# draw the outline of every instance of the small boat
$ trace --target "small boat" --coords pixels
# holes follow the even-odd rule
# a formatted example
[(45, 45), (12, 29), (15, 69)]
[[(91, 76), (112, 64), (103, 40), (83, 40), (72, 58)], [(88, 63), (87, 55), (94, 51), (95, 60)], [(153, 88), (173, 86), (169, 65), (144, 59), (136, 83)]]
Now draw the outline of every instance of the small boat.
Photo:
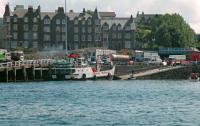
[(191, 73), (189, 79), (189, 80), (194, 81), (199, 81), (200, 80), (199, 75), (198, 73)]
[(58, 60), (53, 63), (50, 69), (51, 71), (50, 73), (52, 81), (53, 80), (83, 80), (94, 79), (94, 80), (99, 78), (104, 79), (113, 79), (114, 74), (115, 70), (115, 66), (112, 67), (112, 69), (106, 70), (101, 71), (101, 70), (95, 68), (90, 66), (84, 58), (71, 57), (64, 60)]

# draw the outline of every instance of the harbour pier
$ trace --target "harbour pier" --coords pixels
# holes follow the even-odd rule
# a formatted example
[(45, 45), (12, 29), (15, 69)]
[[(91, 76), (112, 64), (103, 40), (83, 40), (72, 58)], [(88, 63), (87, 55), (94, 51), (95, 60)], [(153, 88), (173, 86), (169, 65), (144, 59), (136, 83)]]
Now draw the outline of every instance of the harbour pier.
[(49, 67), (52, 63), (52, 59), (40, 59), (38, 60), (32, 60), (16, 61), (12, 62), (0, 63), (0, 82), (9, 82), (26, 81), (32, 81), (43, 80), (48, 79), (49, 69)]

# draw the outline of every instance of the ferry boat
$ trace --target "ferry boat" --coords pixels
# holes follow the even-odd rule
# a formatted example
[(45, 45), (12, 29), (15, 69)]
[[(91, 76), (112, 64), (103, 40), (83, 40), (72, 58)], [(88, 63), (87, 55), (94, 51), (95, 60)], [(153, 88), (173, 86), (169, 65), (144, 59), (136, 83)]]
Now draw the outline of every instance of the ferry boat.
[(51, 73), (51, 79), (54, 80), (81, 80), (96, 79), (100, 78), (107, 79), (113, 79), (114, 74), (115, 70), (115, 66), (108, 70), (104, 70), (102, 71), (93, 67), (89, 66), (89, 65), (85, 59), (83, 58), (67, 58), (69, 59), (61, 60), (56, 60), (52, 65), (50, 69), (51, 70), (50, 75)]

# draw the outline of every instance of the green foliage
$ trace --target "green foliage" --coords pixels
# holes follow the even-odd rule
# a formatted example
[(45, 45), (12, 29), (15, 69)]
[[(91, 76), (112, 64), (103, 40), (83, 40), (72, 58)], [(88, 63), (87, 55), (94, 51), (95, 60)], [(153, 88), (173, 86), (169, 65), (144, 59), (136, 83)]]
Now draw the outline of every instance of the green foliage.
[[(177, 14), (171, 14), (173, 15), (167, 14), (163, 15), (155, 16), (150, 19), (148, 19), (148, 22), (140, 21), (140, 22), (137, 27), (137, 39), (139, 42), (146, 43), (149, 45), (151, 45), (150, 48), (153, 48), (153, 46), (172, 47), (198, 47), (199, 45), (196, 40), (195, 35), (195, 33), (190, 27), (184, 20), (183, 17)], [(151, 31), (149, 32), (147, 34), (147, 31)], [(149, 48), (149, 46), (144, 46), (147, 47)]]
[(95, 14), (94, 13), (92, 10), (88, 10), (85, 12), (91, 15)]

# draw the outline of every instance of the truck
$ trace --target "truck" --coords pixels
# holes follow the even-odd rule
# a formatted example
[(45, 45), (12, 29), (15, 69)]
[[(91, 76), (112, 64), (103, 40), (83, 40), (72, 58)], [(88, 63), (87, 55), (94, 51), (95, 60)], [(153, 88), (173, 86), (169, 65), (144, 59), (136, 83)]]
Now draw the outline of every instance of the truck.
[(0, 62), (6, 62), (11, 60), (11, 56), (10, 52), (9, 52), (5, 49), (0, 49)]

